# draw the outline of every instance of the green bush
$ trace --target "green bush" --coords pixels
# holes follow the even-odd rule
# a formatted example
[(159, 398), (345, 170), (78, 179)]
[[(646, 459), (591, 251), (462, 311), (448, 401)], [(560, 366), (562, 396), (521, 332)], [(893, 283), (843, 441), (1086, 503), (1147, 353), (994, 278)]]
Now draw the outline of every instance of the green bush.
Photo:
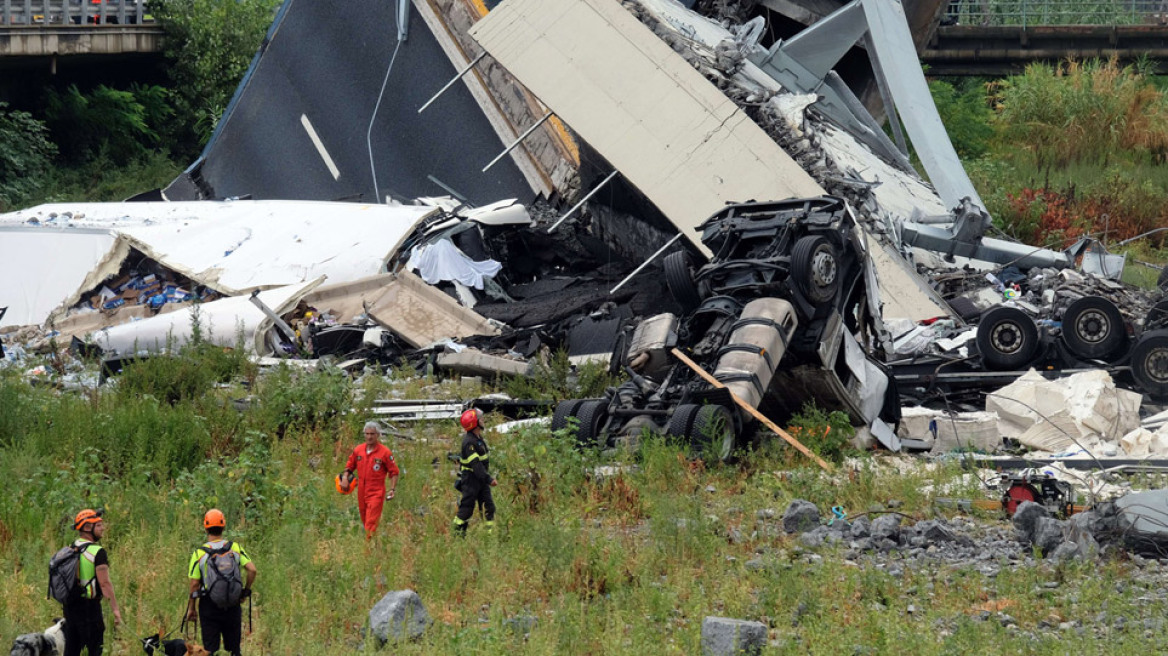
[(8, 109), (7, 103), (0, 102), (0, 213), (18, 208), (30, 198), (35, 197), (45, 186), (45, 176), (50, 170), (51, 161), (57, 152), (57, 146), (49, 139), (47, 127), (27, 112)]
[(259, 418), (264, 430), (273, 430), (277, 436), (283, 437), (289, 429), (316, 431), (339, 426), (345, 412), (354, 405), (349, 376), (339, 368), (323, 366), (314, 371), (305, 372), (282, 363), (259, 383)]
[(207, 343), (194, 343), (183, 347), (176, 355), (158, 355), (127, 365), (118, 380), (118, 390), (127, 399), (150, 396), (171, 404), (198, 399), (211, 391), (216, 384), (226, 382), (234, 377), (247, 374), (251, 366), (241, 348), (227, 349)]

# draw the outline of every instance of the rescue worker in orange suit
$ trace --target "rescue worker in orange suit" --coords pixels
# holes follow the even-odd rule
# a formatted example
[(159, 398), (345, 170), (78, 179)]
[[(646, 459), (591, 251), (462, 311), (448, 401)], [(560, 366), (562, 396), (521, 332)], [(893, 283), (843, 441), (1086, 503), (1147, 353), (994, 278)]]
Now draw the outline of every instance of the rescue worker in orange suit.
[(496, 509), (490, 488), (497, 485), (496, 479), (491, 476), (489, 470), (489, 449), (483, 437), (483, 415), (480, 410), (471, 408), (461, 415), (460, 423), (466, 433), (462, 441), (460, 453), (460, 488), (462, 496), (454, 523), (455, 530), (458, 535), (465, 535), (468, 523), (474, 512), (476, 503), (482, 507), (485, 517), (485, 524), (491, 531), (494, 527), (494, 517)]
[[(344, 472), (350, 479), (355, 472), (357, 479), (358, 504), (361, 520), (366, 532), (366, 539), (371, 538), (377, 530), (385, 501), (393, 499), (395, 495), (399, 471), (390, 449), (380, 442), (381, 428), (377, 422), (370, 421), (365, 424), (363, 430), (365, 441), (355, 447), (348, 460)], [(387, 476), (391, 484), (387, 492), (385, 483)]]

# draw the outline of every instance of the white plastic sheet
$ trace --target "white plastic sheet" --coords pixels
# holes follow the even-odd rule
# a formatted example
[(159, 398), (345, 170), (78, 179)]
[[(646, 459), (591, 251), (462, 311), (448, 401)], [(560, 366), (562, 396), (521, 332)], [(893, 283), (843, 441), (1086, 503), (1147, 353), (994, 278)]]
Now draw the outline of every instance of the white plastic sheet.
[(494, 260), (474, 261), (447, 239), (441, 239), (418, 247), (412, 251), (407, 267), (412, 270), (417, 271), (419, 276), (427, 283), (432, 285), (442, 281), (454, 281), (479, 290), (483, 290), (486, 278), (492, 278), (500, 272), (502, 264)]

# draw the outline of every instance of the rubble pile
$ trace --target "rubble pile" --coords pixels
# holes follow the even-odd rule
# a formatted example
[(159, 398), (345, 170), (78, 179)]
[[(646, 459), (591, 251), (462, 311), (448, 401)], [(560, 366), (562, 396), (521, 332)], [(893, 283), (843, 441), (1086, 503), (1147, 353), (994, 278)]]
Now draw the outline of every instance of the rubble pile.
[[(907, 515), (885, 508), (842, 519), (835, 517), (830, 524), (805, 521), (820, 511), (806, 500), (794, 500), (777, 526), (773, 520), (776, 512), (759, 511), (757, 519), (758, 533), (797, 536), (796, 557), (813, 562), (822, 560), (814, 551), (826, 547), (842, 549), (846, 561), (887, 571), (894, 576), (901, 576), (905, 570), (940, 564), (949, 565), (969, 565), (986, 576), (994, 576), (1004, 567), (1026, 562), (1033, 563), (1033, 557), (1011, 530), (996, 523), (984, 523), (962, 517), (930, 519), (906, 523)], [(765, 554), (747, 564), (748, 568), (767, 567), (768, 559)], [(790, 517), (801, 517), (804, 521), (788, 522)]]

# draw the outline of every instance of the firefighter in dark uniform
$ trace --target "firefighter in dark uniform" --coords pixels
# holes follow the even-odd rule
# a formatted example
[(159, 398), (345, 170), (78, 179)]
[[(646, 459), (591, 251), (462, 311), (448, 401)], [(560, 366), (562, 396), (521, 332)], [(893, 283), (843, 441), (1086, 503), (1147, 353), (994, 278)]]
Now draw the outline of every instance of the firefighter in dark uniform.
[(460, 535), (465, 535), (468, 523), (474, 512), (476, 503), (482, 507), (485, 515), (485, 523), (489, 530), (493, 530), (495, 509), (491, 488), (498, 483), (489, 473), (489, 449), (482, 435), (483, 431), (482, 412), (477, 409), (469, 409), (460, 416), (460, 423), (466, 433), (462, 441), (460, 453), (460, 468), (461, 498), (457, 515), (454, 521), (455, 532)]

